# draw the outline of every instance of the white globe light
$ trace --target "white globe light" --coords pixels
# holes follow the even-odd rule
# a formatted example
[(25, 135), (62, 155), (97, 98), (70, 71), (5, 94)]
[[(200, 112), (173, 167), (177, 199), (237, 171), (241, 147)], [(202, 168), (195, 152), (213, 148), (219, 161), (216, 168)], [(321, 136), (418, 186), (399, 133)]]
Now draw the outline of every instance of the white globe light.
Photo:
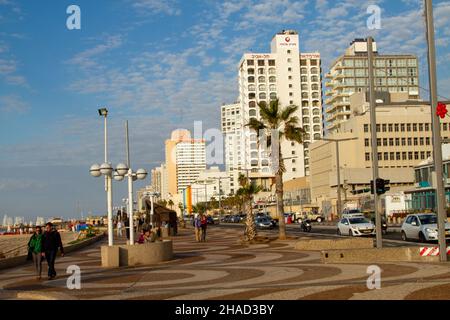
[(122, 181), (124, 178), (125, 177), (117, 172), (114, 172), (114, 177), (113, 175), (114, 180), (118, 181)]
[(128, 172), (129, 168), (123, 163), (119, 163), (116, 168), (117, 173), (122, 176), (126, 175)]
[(101, 176), (100, 167), (100, 165), (99, 164), (95, 164), (90, 167), (90, 173), (93, 177), (97, 177)]
[(102, 174), (107, 176), (112, 174), (113, 169), (112, 168), (111, 164), (109, 163), (103, 163), (100, 167), (100, 171)]
[(138, 169), (136, 173), (137, 178), (141, 180), (144, 180), (145, 179), (147, 175), (147, 171), (144, 169)]

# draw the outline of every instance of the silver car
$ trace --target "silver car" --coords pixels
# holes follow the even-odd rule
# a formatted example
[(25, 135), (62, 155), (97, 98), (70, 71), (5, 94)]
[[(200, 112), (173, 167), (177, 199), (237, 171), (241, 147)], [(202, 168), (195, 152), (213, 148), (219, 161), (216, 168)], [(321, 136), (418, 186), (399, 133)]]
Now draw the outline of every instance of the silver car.
[[(423, 214), (414, 214), (408, 215), (401, 228), (401, 234), (402, 240), (407, 241), (410, 239), (418, 240), (421, 242), (434, 241), (438, 240), (437, 221), (437, 216), (434, 214), (425, 213)], [(450, 237), (450, 225), (447, 221), (445, 225), (446, 238), (449, 239)]]
[(272, 229), (273, 227), (273, 226), (270, 219), (266, 217), (257, 217), (256, 216), (255, 221), (256, 228), (261, 229)]
[(376, 229), (374, 224), (363, 216), (353, 216), (348, 217), (344, 217), (339, 221), (338, 226), (337, 232), (339, 235), (360, 236), (368, 236), (375, 235)]

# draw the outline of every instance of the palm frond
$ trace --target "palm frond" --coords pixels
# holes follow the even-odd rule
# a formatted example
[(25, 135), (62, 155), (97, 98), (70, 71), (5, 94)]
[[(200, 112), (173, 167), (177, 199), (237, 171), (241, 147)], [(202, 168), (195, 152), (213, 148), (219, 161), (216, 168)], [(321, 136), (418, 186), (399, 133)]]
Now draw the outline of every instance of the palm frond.
[(288, 121), (298, 109), (298, 106), (293, 105), (289, 105), (291, 106), (286, 107), (281, 113), (280, 117), (282, 121)]

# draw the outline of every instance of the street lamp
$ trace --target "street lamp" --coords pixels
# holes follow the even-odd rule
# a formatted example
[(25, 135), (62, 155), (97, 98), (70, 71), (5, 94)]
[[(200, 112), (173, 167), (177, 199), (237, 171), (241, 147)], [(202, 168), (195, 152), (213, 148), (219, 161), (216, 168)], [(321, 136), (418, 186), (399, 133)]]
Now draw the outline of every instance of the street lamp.
[(341, 196), (341, 192), (340, 171), (339, 150), (339, 142), (355, 140), (357, 140), (356, 136), (353, 138), (334, 139), (328, 138), (322, 138), (317, 140), (320, 140), (330, 142), (334, 142), (336, 145), (336, 157), (337, 177), (337, 213), (339, 217), (341, 214), (342, 203)]

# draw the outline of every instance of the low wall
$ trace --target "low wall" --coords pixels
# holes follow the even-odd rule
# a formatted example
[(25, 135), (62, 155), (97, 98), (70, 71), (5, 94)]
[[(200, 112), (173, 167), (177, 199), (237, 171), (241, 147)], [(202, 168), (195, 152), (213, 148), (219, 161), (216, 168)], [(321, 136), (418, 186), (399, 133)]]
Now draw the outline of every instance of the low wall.
[(372, 238), (351, 238), (347, 239), (313, 239), (309, 240), (307, 239), (298, 241), (295, 245), (295, 249), (299, 250), (308, 251), (320, 251), (324, 250), (347, 249), (368, 249), (374, 247), (374, 242)]
[(358, 249), (336, 250), (325, 250), (321, 252), (321, 257), (322, 263), (367, 263), (390, 262), (402, 261), (421, 262), (439, 262), (439, 256), (427, 256), (423, 257), (419, 255), (420, 249), (419, 247), (402, 247), (397, 248), (386, 248), (378, 249), (374, 248), (370, 249)]
[[(19, 256), (0, 260), (0, 270), (11, 268), (32, 263), (26, 260), (27, 255), (21, 255)], [(68, 253), (81, 249), (90, 245), (104, 238), (106, 234), (102, 234), (95, 237), (87, 239), (77, 243), (70, 245), (66, 245), (63, 252)]]
[(102, 267), (108, 267), (106, 268), (127, 266), (150, 265), (155, 264), (173, 259), (173, 244), (171, 240), (165, 240), (163, 241), (143, 244), (127, 245), (102, 246), (101, 251), (102, 263)]

